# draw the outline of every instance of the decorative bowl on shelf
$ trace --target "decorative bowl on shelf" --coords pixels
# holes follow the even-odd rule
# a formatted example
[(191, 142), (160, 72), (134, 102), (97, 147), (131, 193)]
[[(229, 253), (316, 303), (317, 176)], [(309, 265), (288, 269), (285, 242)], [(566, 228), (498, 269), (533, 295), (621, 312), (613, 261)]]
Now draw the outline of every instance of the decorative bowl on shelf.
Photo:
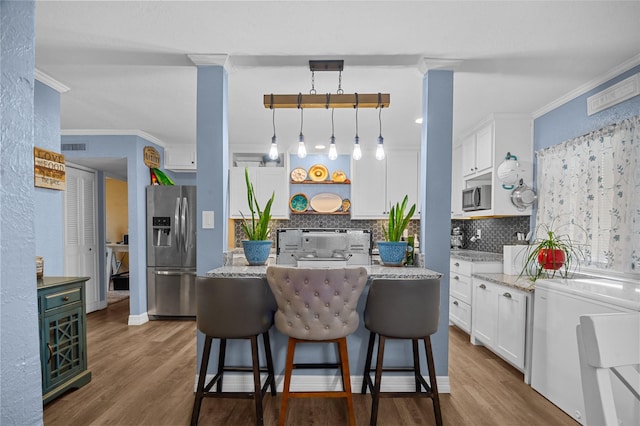
[(306, 194), (298, 193), (293, 195), (290, 199), (289, 205), (291, 210), (295, 212), (303, 212), (307, 210), (309, 206), (309, 200)]
[(303, 182), (307, 177), (307, 170), (301, 167), (297, 167), (292, 170), (290, 174), (291, 180), (294, 182)]
[(338, 194), (332, 193), (320, 193), (311, 198), (310, 203), (311, 208), (317, 212), (322, 213), (330, 213), (334, 212), (338, 210), (342, 207), (342, 198)]
[(342, 171), (341, 170), (337, 170), (332, 173), (332, 180), (335, 182), (341, 183), (345, 182), (347, 178), (346, 174)]
[(328, 178), (329, 174), (327, 167), (321, 164), (317, 164), (312, 166), (309, 170), (308, 176), (310, 180), (318, 182), (326, 180)]

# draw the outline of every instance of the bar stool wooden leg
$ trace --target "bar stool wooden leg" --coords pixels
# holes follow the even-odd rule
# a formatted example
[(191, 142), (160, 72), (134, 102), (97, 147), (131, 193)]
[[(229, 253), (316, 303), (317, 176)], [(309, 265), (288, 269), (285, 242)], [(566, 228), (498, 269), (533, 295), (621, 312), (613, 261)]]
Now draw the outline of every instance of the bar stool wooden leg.
[(382, 370), (383, 362), (385, 341), (385, 337), (379, 334), (378, 339), (378, 352), (377, 356), (375, 377), (374, 386), (372, 390), (372, 407), (370, 423), (371, 426), (375, 426), (377, 423), (377, 419), (380, 396)]
[(204, 393), (204, 389), (210, 353), (211, 351), (212, 338), (207, 336), (205, 339), (201, 364), (198, 381), (194, 403), (191, 420), (191, 426), (195, 426), (198, 424), (198, 420), (202, 401)]
[(217, 392), (222, 392), (222, 384), (223, 380), (224, 370), (226, 351), (226, 347), (227, 339), (220, 339), (219, 355), (218, 362), (217, 375), (219, 376), (219, 380), (217, 381), (216, 388)]
[(260, 377), (260, 372), (258, 348), (258, 341), (257, 336), (251, 336), (250, 340), (251, 344), (252, 357), (252, 361), (254, 384), (254, 394), (253, 396), (255, 405), (256, 417), (256, 422), (257, 426), (263, 426), (263, 418), (262, 395)]
[(270, 340), (269, 336), (268, 331), (263, 334), (263, 341), (265, 349), (265, 355), (267, 366), (267, 382), (271, 381), (270, 382), (271, 395), (276, 397), (276, 390), (274, 369), (271, 350), (270, 345)]
[(289, 397), (290, 389), (290, 385), (293, 367), (293, 363), (296, 343), (296, 339), (289, 337), (288, 342), (287, 353), (285, 367), (285, 374), (283, 387), (282, 398), (279, 420), (279, 425), (284, 426), (286, 421), (287, 411), (287, 406)]
[(436, 422), (436, 426), (442, 426), (442, 417), (438, 391), (437, 386), (437, 380), (435, 371), (435, 367), (430, 338), (430, 335), (424, 338), (425, 353), (426, 351), (428, 370), (429, 374), (432, 397)]
[(412, 339), (413, 357), (413, 364), (415, 383), (415, 392), (421, 392), (421, 384), (419, 378), (417, 378), (421, 376), (420, 367), (419, 354), (418, 343), (418, 339)]
[(343, 388), (346, 394), (349, 422), (350, 426), (355, 426), (355, 417), (354, 410), (351, 387), (350, 378), (349, 362), (348, 357), (347, 343), (346, 336), (342, 338), (338, 339), (338, 343), (340, 358), (340, 362), (342, 374)]
[(369, 386), (371, 365), (374, 344), (375, 342), (375, 332), (370, 332), (367, 352), (364, 369), (363, 377), (363, 381), (361, 391), (362, 394), (366, 394), (367, 388)]

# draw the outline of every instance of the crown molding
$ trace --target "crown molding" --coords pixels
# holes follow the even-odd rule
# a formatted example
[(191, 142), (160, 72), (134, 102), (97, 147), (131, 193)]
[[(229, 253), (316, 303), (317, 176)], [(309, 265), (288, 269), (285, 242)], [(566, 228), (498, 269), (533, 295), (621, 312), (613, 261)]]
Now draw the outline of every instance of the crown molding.
[(60, 132), (62, 136), (136, 136), (158, 145), (165, 149), (168, 144), (157, 138), (141, 130), (109, 130), (93, 129), (89, 130), (77, 129), (65, 129)]
[(50, 76), (35, 67), (34, 75), (35, 79), (57, 91), (59, 93), (64, 93), (69, 91), (70, 89), (69, 87), (56, 80)]
[(629, 60), (615, 67), (605, 74), (582, 85), (563, 96), (535, 111), (531, 114), (534, 120), (570, 101), (605, 83), (640, 64), (640, 53)]
[(229, 55), (225, 54), (187, 54), (187, 56), (195, 66), (222, 66), (228, 68)]
[(455, 71), (459, 68), (463, 61), (464, 60), (458, 59), (450, 59), (434, 58), (424, 57), (419, 60), (417, 65), (420, 72), (423, 74), (430, 70), (446, 70)]

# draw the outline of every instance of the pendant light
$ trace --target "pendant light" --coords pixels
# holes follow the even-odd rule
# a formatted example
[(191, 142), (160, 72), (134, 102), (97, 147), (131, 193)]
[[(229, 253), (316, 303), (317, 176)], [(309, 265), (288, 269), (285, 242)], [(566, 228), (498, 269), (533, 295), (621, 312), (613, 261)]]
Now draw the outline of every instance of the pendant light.
[(300, 158), (304, 158), (307, 156), (307, 152), (305, 144), (305, 139), (303, 133), (303, 123), (304, 119), (303, 114), (304, 109), (301, 106), (302, 95), (303, 94), (299, 93), (298, 98), (298, 109), (300, 110), (301, 116), (300, 122), (301, 122), (300, 128), (300, 132), (298, 140), (298, 147), (297, 156)]
[(359, 94), (355, 93), (356, 99), (356, 103), (354, 107), (355, 109), (355, 128), (356, 128), (354, 140), (354, 145), (353, 149), (352, 158), (355, 160), (359, 160), (362, 158), (362, 154), (359, 142), (358, 129), (358, 95)]
[(332, 132), (330, 140), (330, 145), (329, 149), (328, 158), (331, 160), (336, 160), (338, 156), (335, 142), (334, 129), (334, 110), (332, 107), (331, 120), (332, 128)]
[(381, 128), (382, 127), (381, 120), (381, 114), (383, 106), (381, 103), (381, 95), (382, 94), (378, 93), (379, 113), (379, 135), (377, 139), (377, 146), (375, 156), (378, 161), (384, 160), (385, 156), (384, 148), (383, 144), (385, 139), (382, 137)]
[[(271, 104), (272, 114), (272, 120), (273, 128), (274, 132), (271, 140), (271, 144), (269, 152), (269, 158), (273, 160), (277, 160), (279, 156), (278, 152), (276, 132), (275, 121), (275, 110)], [(272, 93), (271, 97), (272, 103), (273, 101), (273, 95)]]

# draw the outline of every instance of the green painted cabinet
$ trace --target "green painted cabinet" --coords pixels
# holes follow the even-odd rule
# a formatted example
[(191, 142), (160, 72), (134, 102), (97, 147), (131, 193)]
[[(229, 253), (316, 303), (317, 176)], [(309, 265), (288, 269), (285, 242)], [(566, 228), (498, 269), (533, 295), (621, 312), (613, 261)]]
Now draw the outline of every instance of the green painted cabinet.
[(71, 388), (80, 388), (91, 381), (91, 373), (87, 369), (86, 332), (85, 287), (86, 277), (45, 277), (38, 280), (38, 304), (40, 335), (43, 401), (44, 405)]

